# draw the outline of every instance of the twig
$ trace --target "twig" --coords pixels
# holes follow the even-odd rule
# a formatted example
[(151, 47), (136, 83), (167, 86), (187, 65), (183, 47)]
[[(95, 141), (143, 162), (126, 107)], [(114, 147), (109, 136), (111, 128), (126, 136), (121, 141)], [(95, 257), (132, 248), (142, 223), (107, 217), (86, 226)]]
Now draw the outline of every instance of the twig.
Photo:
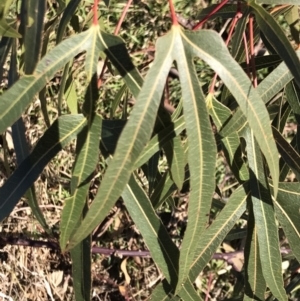
[[(60, 247), (58, 243), (51, 241), (46, 241), (34, 240), (27, 238), (18, 238), (11, 236), (0, 236), (0, 249), (7, 245), (15, 245), (28, 247), (43, 248), (48, 248), (59, 251)], [(100, 254), (108, 256), (114, 255), (116, 256), (143, 257), (151, 257), (150, 251), (146, 250), (130, 250), (112, 249), (101, 247), (92, 247), (91, 252), (94, 254)], [(223, 260), (234, 267), (235, 267), (233, 260), (237, 257), (242, 258), (244, 251), (240, 249), (240, 251), (231, 252), (227, 253), (215, 253), (212, 257), (212, 259)], [(281, 248), (281, 254), (289, 254), (292, 250)]]

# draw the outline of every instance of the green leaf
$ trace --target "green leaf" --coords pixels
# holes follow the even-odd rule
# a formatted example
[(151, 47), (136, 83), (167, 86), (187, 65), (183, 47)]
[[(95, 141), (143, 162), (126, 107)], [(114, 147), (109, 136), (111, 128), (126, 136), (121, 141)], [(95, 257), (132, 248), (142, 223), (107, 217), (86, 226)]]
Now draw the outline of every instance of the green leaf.
[(279, 132), (283, 132), (283, 131), (285, 127), (292, 110), (290, 104), (289, 106), (289, 102), (284, 102), (283, 96), (281, 96), (281, 101), (279, 105), (278, 107), (277, 105), (277, 113), (272, 122), (272, 126), (274, 126)]
[[(175, 39), (171, 33), (164, 36), (158, 40), (156, 58), (147, 76), (142, 89), (139, 94), (130, 118), (125, 127), (119, 139), (116, 151), (112, 160), (109, 165), (97, 194), (89, 210), (80, 227), (72, 237), (69, 246), (70, 249), (77, 244), (103, 220), (125, 187), (131, 174), (135, 167), (135, 163), (149, 139), (152, 131), (164, 87), (165, 81), (172, 63), (170, 55), (170, 50), (166, 52), (166, 45), (172, 45)], [(125, 78), (135, 81), (126, 73)], [(134, 87), (138, 88), (138, 82)], [(114, 63), (119, 63), (114, 59)], [(125, 71), (124, 67), (120, 68)]]
[[(12, 126), (12, 137), (17, 161), (17, 165), (20, 165), (23, 160), (29, 155), (29, 149), (28, 147), (25, 133), (26, 131), (23, 119), (21, 116)], [(39, 205), (35, 191), (34, 184), (26, 191), (26, 196), (28, 200), (28, 203), (34, 215), (45, 231), (49, 234), (51, 234), (51, 230), (47, 223), (41, 210)], [(8, 82), (9, 87), (18, 79), (17, 64), (17, 54), (16, 41), (14, 40), (13, 42), (10, 60), (10, 64)]]
[[(260, 83), (258, 87), (258, 91), (261, 96), (262, 100), (266, 103), (270, 100), (289, 83), (293, 78), (293, 76), (290, 71), (286, 64), (283, 62), (274, 70)], [(299, 60), (300, 54), (300, 50), (296, 51), (298, 58)]]
[(100, 48), (98, 43), (95, 40), (92, 46), (87, 52), (86, 59), (86, 69), (87, 77), (90, 81), (86, 91), (85, 100), (83, 104), (82, 109), (87, 119), (87, 126), (79, 134), (77, 138), (76, 151), (76, 160), (72, 174), (71, 187), (71, 191), (72, 197), (67, 199), (65, 202), (62, 214), (62, 218), (60, 227), (61, 231), (60, 242), (61, 249), (64, 250), (72, 233), (76, 230), (76, 226), (82, 218), (82, 211), (86, 202), (89, 186), (98, 162), (99, 154), (99, 133), (101, 130), (102, 120), (95, 112), (98, 99), (97, 76), (96, 72)]
[(185, 128), (185, 125), (184, 116), (181, 116), (173, 123), (168, 126), (164, 129), (160, 131), (155, 135), (152, 138), (147, 144), (145, 148), (143, 150), (135, 164), (135, 168), (137, 168), (141, 166), (150, 159), (150, 158), (155, 152), (159, 151), (160, 147), (165, 145), (168, 141), (180, 134)]
[[(300, 260), (300, 252), (299, 248), (300, 236), (300, 216), (299, 212), (300, 208), (300, 190), (299, 183), (289, 182), (284, 182), (279, 184), (279, 188), (277, 197), (274, 201), (275, 205), (275, 210), (278, 220), (283, 228), (289, 244), (292, 250), (298, 261)], [(270, 185), (272, 189), (272, 184), (270, 184)]]
[(75, 82), (73, 78), (73, 74), (69, 74), (69, 76), (67, 80), (66, 81), (66, 88), (64, 91), (64, 95), (63, 95), (66, 102), (71, 113), (72, 114), (78, 114), (78, 110), (77, 97)]
[(276, 21), (273, 16), (268, 13), (264, 8), (257, 4), (253, 1), (250, 1), (249, 4), (253, 10), (256, 17), (256, 22), (258, 23), (259, 27), (265, 36), (268, 41), (281, 57), (288, 67), (299, 87), (300, 87), (300, 62), (290, 42), (280, 26)]
[(157, 209), (176, 189), (175, 185), (170, 176), (170, 172), (165, 172), (158, 183), (157, 184), (151, 196), (151, 202), (153, 206), (153, 207)]
[(0, 189), (0, 220), (2, 220), (9, 215), (17, 203), (38, 177), (44, 168), (53, 157), (81, 131), (85, 124), (85, 120), (82, 115), (66, 115), (57, 119), (45, 133), (38, 142), (31, 154), (23, 161)]
[[(269, 116), (263, 101), (256, 89), (254, 89), (248, 77), (247, 76), (238, 64), (231, 56), (226, 46), (220, 36), (215, 32), (203, 30), (197, 32), (187, 32), (184, 34), (186, 41), (190, 46), (193, 51), (194, 55), (199, 57), (207, 62), (218, 74), (237, 101), (251, 128), (267, 161), (272, 177), (278, 184), (274, 183), (275, 187), (278, 186), (279, 169), (278, 160), (278, 155), (275, 143), (269, 122)], [(220, 56), (220, 51), (223, 55)]]
[(250, 204), (248, 219), (247, 228), (247, 237), (245, 246), (244, 250), (245, 264), (245, 292), (244, 301), (265, 300), (266, 283), (263, 275), (261, 261), (259, 253), (259, 246), (257, 234), (257, 229), (255, 223), (252, 205)]
[[(202, 299), (198, 294), (195, 289), (192, 281), (188, 278), (185, 282), (180, 291), (180, 296), (181, 300), (188, 301), (197, 301), (197, 300), (201, 301)], [(174, 300), (173, 298), (172, 301)]]
[[(219, 17), (226, 19), (232, 18), (234, 17), (236, 13), (236, 9), (237, 9), (235, 4), (228, 4), (230, 5), (225, 5), (210, 17), (209, 19), (213, 19)], [(207, 17), (207, 15), (211, 13), (219, 4), (213, 4), (206, 8), (202, 9), (198, 16), (197, 15), (197, 19), (201, 19)], [(245, 7), (244, 5), (242, 8), (242, 12), (244, 13)]]
[(288, 83), (285, 88), (286, 99), (287, 101), (290, 105), (295, 115), (295, 117), (298, 123), (299, 123), (300, 119), (300, 108), (299, 104), (300, 100), (300, 94), (298, 90), (295, 86), (293, 82), (294, 81), (292, 81)]
[(255, 1), (259, 4), (263, 4), (278, 5), (285, 5), (283, 4), (290, 5), (299, 5), (299, 1), (297, 0), (257, 0)]
[(116, 110), (119, 105), (124, 94), (127, 89), (127, 86), (124, 84), (119, 90), (117, 94), (112, 102), (110, 112), (110, 118), (114, 118)]
[(300, 179), (300, 157), (299, 155), (291, 145), (282, 136), (278, 131), (278, 130), (273, 127), (273, 133), (278, 149), (279, 152), (283, 159), (289, 166), (292, 169), (296, 176), (299, 181)]
[(248, 9), (244, 12), (242, 17), (236, 25), (234, 33), (232, 40), (232, 46), (231, 53), (234, 58), (236, 58), (236, 57), (241, 50), (243, 47), (244, 49), (243, 37), (246, 27), (248, 21), (249, 9), (247, 8)]
[[(281, 63), (282, 61), (282, 60), (279, 55), (275, 54), (271, 55), (266, 55), (255, 57), (255, 66), (256, 70), (259, 70), (264, 68), (275, 67)], [(245, 70), (247, 70), (247, 65), (244, 61), (244, 63), (241, 63), (241, 67)]]
[(177, 247), (173, 242), (161, 221), (156, 214), (154, 208), (153, 208), (149, 199), (142, 188), (138, 184), (132, 175), (122, 194), (126, 207), (135, 224), (141, 233), (146, 244), (147, 245), (153, 259), (161, 271), (172, 288), (175, 288), (178, 278), (178, 271), (179, 251)]
[(199, 83), (193, 62), (195, 55), (194, 46), (190, 36), (185, 36), (185, 32), (181, 31), (180, 27), (174, 26), (172, 28), (175, 38), (174, 48), (172, 49), (174, 58), (176, 61), (180, 77), (180, 81), (182, 92), (184, 116), (189, 143), (193, 145), (188, 151), (188, 157), (190, 176), (190, 187), (191, 191), (189, 199), (188, 215), (189, 221), (182, 243), (181, 248), (179, 266), (180, 266), (179, 275), (179, 283), (187, 276), (191, 262), (195, 254), (195, 246), (198, 242), (199, 236), (206, 226), (208, 221), (207, 215), (210, 211), (210, 201), (212, 198), (215, 186), (215, 182), (214, 178), (216, 161), (216, 146), (214, 137), (212, 131), (204, 96)]
[(293, 6), (285, 15), (285, 18), (290, 27), (291, 35), (296, 44), (299, 45), (300, 43), (300, 29), (299, 10), (299, 2), (298, 5)]
[(152, 195), (151, 194), (156, 184), (160, 177), (160, 174), (158, 170), (158, 165), (160, 156), (159, 152), (156, 152), (149, 160), (147, 166), (147, 170), (145, 174), (145, 175), (147, 178), (149, 187), (148, 190), (148, 195)]
[[(115, 119), (117, 120), (103, 120), (102, 122), (101, 139), (100, 148), (102, 153), (105, 157), (109, 157), (109, 156), (114, 154), (119, 137), (125, 126), (127, 121), (125, 120), (121, 120)], [(151, 155), (152, 156), (155, 152)], [(143, 162), (144, 163), (147, 161)]]
[[(293, 77), (288, 68), (284, 62), (283, 62), (274, 70), (258, 85), (257, 90), (261, 97), (264, 103), (266, 103), (279, 92), (293, 79)], [(233, 116), (220, 131), (219, 134), (224, 137), (236, 131), (238, 131), (247, 124), (247, 120), (240, 109), (238, 109)], [(298, 58), (300, 55), (300, 49), (297, 52)]]
[(3, 17), (0, 21), (0, 36), (5, 37), (16, 38), (20, 38), (22, 37), (12, 26), (11, 27)]
[(91, 300), (91, 269), (90, 271), (91, 265), (91, 236), (86, 237), (81, 243), (76, 246), (70, 251), (72, 262), (72, 272), (73, 284), (76, 300), (77, 301), (87, 301)]
[[(64, 92), (66, 87), (68, 74), (71, 70), (70, 66), (71, 66), (70, 62), (69, 62), (65, 65), (64, 70), (63, 70), (59, 88), (58, 97), (57, 104), (58, 102), (58, 115), (61, 116), (62, 114), (62, 107)], [(77, 98), (76, 92), (75, 90), (75, 100), (72, 101), (68, 103), (68, 100), (66, 100), (72, 114), (77, 114), (77, 105), (78, 107), (76, 96)], [(69, 86), (74, 88), (73, 83), (69, 83)], [(70, 103), (71, 105), (68, 104)]]
[[(248, 171), (242, 159), (242, 155), (240, 147), (240, 141), (237, 132), (234, 132), (227, 136), (222, 139), (222, 149), (230, 168), (234, 174), (236, 178), (240, 181), (246, 181), (249, 177)], [(230, 119), (232, 115), (230, 110), (225, 106), (218, 101), (214, 97), (213, 96), (210, 101), (207, 99), (210, 114), (212, 117), (217, 128), (220, 129), (226, 121)]]
[(56, 40), (56, 44), (57, 44), (62, 40), (64, 32), (66, 28), (72, 17), (73, 17), (76, 10), (81, 1), (82, 0), (70, 0), (70, 2), (68, 3), (66, 8), (65, 8), (61, 19), (57, 30)]
[(62, 67), (74, 56), (90, 47), (91, 40), (96, 31), (97, 32), (98, 28), (91, 27), (88, 31), (78, 35), (74, 35), (61, 43), (51, 51), (39, 62), (33, 75), (21, 77), (13, 86), (0, 96), (0, 133), (4, 133), (5, 129), (15, 122), (19, 118), (26, 107), (37, 93), (45, 86), (50, 78), (52, 78), (57, 70)]
[(182, 189), (183, 181), (184, 183), (185, 169), (184, 154), (184, 150), (181, 143), (181, 138), (177, 136), (178, 137), (175, 137), (167, 143), (164, 147), (165, 152), (170, 169), (171, 177), (174, 182), (176, 185), (179, 191)]
[(13, 0), (4, 0), (6, 1), (2, 1), (0, 4), (0, 19), (4, 18), (4, 16), (8, 11), (11, 4)]
[(122, 39), (118, 37), (101, 31), (98, 36), (100, 42), (103, 50), (120, 74), (123, 78), (127, 85), (127, 86), (135, 98), (137, 98), (143, 84), (143, 79), (138, 71), (133, 64), (128, 53), (126, 49), (125, 44)]
[(151, 300), (167, 301), (171, 300), (173, 301), (177, 301), (182, 300), (178, 297), (176, 296), (173, 296), (173, 292), (174, 292), (172, 288), (169, 284), (166, 279), (163, 279), (162, 282), (157, 285), (151, 295)]
[(23, 37), (24, 41), (25, 50), (24, 59), (24, 70), (25, 74), (32, 74), (34, 71), (40, 56), (41, 47), (43, 31), (44, 17), (46, 9), (46, 0), (41, 0), (37, 1), (26, 1), (26, 24), (23, 24), (24, 28), (25, 36)]
[[(188, 279), (184, 279), (189, 282), (193, 282), (198, 276), (201, 271), (206, 265), (221, 243), (225, 238), (228, 233), (232, 228), (246, 209), (246, 201), (248, 197), (247, 188), (247, 183), (238, 187), (233, 193), (225, 206), (212, 224), (199, 236), (198, 240), (197, 249), (195, 253), (196, 255), (193, 260), (188, 277)], [(180, 283), (181, 287), (178, 291), (178, 295), (181, 296), (181, 291), (184, 287), (186, 281)]]
[(249, 129), (246, 132), (247, 153), (250, 172), (250, 181), (251, 197), (259, 245), (260, 258), (263, 274), (266, 282), (273, 295), (280, 300), (288, 300), (283, 286), (283, 282), (281, 272), (281, 256), (279, 248), (279, 243), (273, 203), (271, 197), (270, 191), (264, 169), (264, 164), (262, 155), (255, 140), (253, 132)]
[(76, 152), (77, 156), (72, 175), (71, 186), (71, 190), (72, 196), (66, 199), (64, 203), (64, 206), (61, 217), (60, 232), (61, 230), (60, 239), (60, 245), (62, 250), (64, 250), (73, 232), (74, 232), (82, 214), (82, 211), (86, 201), (88, 191), (92, 177), (98, 161), (99, 146), (99, 130), (101, 129), (102, 119), (96, 115), (89, 121), (89, 125), (84, 128), (79, 134), (77, 139)]

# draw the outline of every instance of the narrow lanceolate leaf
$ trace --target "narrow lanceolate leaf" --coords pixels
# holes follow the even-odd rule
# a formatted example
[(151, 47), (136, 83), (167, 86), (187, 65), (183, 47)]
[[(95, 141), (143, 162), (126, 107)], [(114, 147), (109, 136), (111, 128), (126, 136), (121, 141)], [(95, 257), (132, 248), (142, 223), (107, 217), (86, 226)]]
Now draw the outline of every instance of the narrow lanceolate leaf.
[(87, 301), (92, 299), (90, 294), (91, 290), (91, 269), (90, 271), (91, 263), (91, 236), (86, 237), (81, 243), (76, 246), (70, 251), (71, 255), (72, 263), (72, 274), (74, 291), (75, 293), (76, 301)]
[(58, 69), (62, 67), (77, 54), (89, 48), (93, 36), (98, 29), (92, 26), (89, 30), (81, 34), (69, 38), (61, 43), (46, 55), (39, 63), (33, 75), (25, 76), (20, 79), (8, 90), (0, 96), (0, 133), (3, 133), (3, 131), (17, 120), (21, 115), (23, 111), (33, 98), (35, 94), (41, 90), (53, 76)]
[[(234, 4), (230, 4), (224, 6), (219, 10), (215, 13), (211, 15), (210, 19), (213, 19), (219, 17), (226, 19), (232, 18), (235, 16), (236, 12), (236, 5)], [(213, 11), (218, 5), (219, 4), (213, 4), (206, 8), (205, 8), (198, 14), (197, 19), (201, 19), (207, 17), (207, 15)], [(244, 14), (244, 11), (245, 7), (242, 7), (242, 11)]]
[(66, 199), (64, 203), (64, 207), (62, 213), (60, 229), (61, 229), (60, 242), (61, 249), (64, 250), (72, 233), (73, 233), (81, 217), (83, 208), (85, 204), (90, 183), (91, 180), (98, 161), (99, 147), (98, 149), (99, 141), (99, 131), (101, 127), (102, 120), (99, 116), (95, 115), (93, 119), (89, 123), (79, 134), (77, 139), (76, 152), (77, 156), (72, 176), (71, 189), (72, 196)]
[(300, 157), (298, 153), (296, 151), (288, 142), (278, 131), (278, 130), (273, 127), (273, 133), (278, 149), (279, 152), (283, 160), (285, 161), (295, 174), (299, 182), (300, 178)]
[(300, 34), (299, 36), (300, 31), (299, 14), (299, 9), (298, 5), (295, 5), (285, 14), (285, 18), (290, 27), (291, 35), (296, 44), (299, 45), (300, 43)]
[(76, 151), (76, 160), (72, 174), (71, 187), (71, 192), (72, 196), (65, 201), (60, 228), (61, 229), (60, 244), (62, 251), (66, 246), (71, 235), (75, 230), (77, 224), (81, 221), (82, 215), (82, 211), (86, 202), (89, 186), (98, 161), (99, 153), (99, 133), (101, 130), (102, 120), (95, 112), (98, 99), (97, 78), (97, 69), (99, 50), (99, 43), (96, 43), (97, 35), (94, 35), (94, 40), (87, 52), (86, 59), (86, 73), (89, 84), (86, 91), (85, 98), (82, 109), (87, 119), (87, 126), (79, 134), (77, 138)]
[(285, 4), (290, 5), (294, 5), (298, 6), (299, 5), (299, 1), (297, 0), (257, 0), (255, 1), (259, 4), (263, 4), (278, 5), (283, 5)]
[[(300, 237), (300, 190), (299, 183), (291, 182), (283, 182), (279, 184), (278, 194), (277, 197), (274, 201), (275, 205), (275, 210), (278, 220), (283, 228), (289, 244), (292, 250), (298, 261), (300, 261), (300, 251), (299, 247)], [(272, 189), (272, 184), (270, 184), (270, 185)]]
[(158, 165), (160, 157), (160, 156), (159, 152), (157, 152), (149, 159), (147, 167), (147, 171), (145, 174), (146, 178), (147, 176), (149, 188), (148, 189), (148, 195), (150, 196), (158, 180), (160, 180), (157, 178), (161, 176), (160, 175), (158, 171)]
[[(278, 154), (270, 125), (268, 112), (259, 94), (253, 87), (248, 77), (247, 76), (238, 64), (231, 56), (225, 44), (220, 36), (215, 32), (203, 30), (197, 32), (185, 32), (183, 36), (187, 44), (189, 44), (192, 50), (194, 55), (199, 57), (207, 62), (218, 74), (237, 101), (251, 128), (267, 161), (272, 177), (276, 182), (274, 182), (275, 192), (275, 196), (277, 190), (279, 173)], [(220, 51), (223, 55), (220, 56)]]
[[(237, 24), (235, 28), (235, 32), (232, 38), (231, 44), (232, 43), (231, 53), (234, 58), (236, 58), (239, 53), (241, 53), (241, 48), (245, 48), (243, 45), (243, 35), (245, 31), (248, 20), (249, 10), (247, 7), (247, 10), (244, 12), (242, 17)], [(240, 55), (239, 59), (240, 58), (238, 62), (239, 64), (243, 60)]]
[(185, 172), (184, 151), (183, 147), (181, 143), (181, 138), (179, 137), (175, 137), (167, 143), (164, 147), (165, 152), (170, 169), (171, 176), (179, 191), (180, 189), (181, 191), (184, 180)]
[(21, 38), (21, 36), (18, 32), (18, 31), (13, 28), (13, 27), (9, 25), (5, 19), (6, 18), (4, 18), (0, 20), (0, 36), (2, 37), (17, 38)]
[(184, 116), (189, 143), (188, 158), (190, 177), (190, 185), (191, 191), (189, 199), (188, 216), (189, 222), (186, 229), (181, 248), (179, 267), (180, 265), (179, 278), (180, 284), (184, 278), (186, 278), (190, 268), (191, 263), (195, 255), (195, 248), (199, 240), (199, 236), (207, 225), (211, 205), (210, 203), (215, 187), (215, 179), (214, 181), (216, 158), (216, 146), (214, 137), (212, 131), (204, 96), (199, 83), (193, 62), (195, 55), (190, 37), (186, 37), (179, 27), (173, 26), (172, 30), (176, 38), (173, 51), (180, 76), (180, 82), (182, 91)]
[(296, 88), (292, 80), (290, 83), (286, 85), (285, 90), (286, 98), (291, 107), (297, 121), (300, 120), (300, 109), (299, 105), (300, 99), (300, 94), (299, 89)]
[(166, 171), (157, 184), (151, 196), (151, 202), (154, 208), (157, 209), (167, 198), (171, 196), (171, 195), (176, 189), (176, 187), (170, 176), (170, 173), (167, 172)]
[[(28, 147), (25, 133), (26, 131), (23, 119), (20, 117), (12, 126), (12, 135), (16, 157), (17, 159), (17, 164), (20, 165), (23, 160), (29, 155), (29, 149)], [(47, 223), (41, 210), (39, 206), (38, 198), (37, 198), (34, 185), (33, 185), (26, 191), (26, 196), (28, 200), (28, 203), (34, 215), (45, 231), (49, 234), (51, 233), (51, 230)], [(12, 46), (10, 61), (10, 66), (8, 75), (8, 85), (10, 86), (18, 79), (17, 64), (17, 49), (16, 42), (14, 39)]]
[(201, 271), (207, 264), (218, 247), (246, 209), (246, 201), (248, 197), (248, 191), (247, 185), (246, 183), (234, 191), (224, 208), (213, 223), (199, 237), (197, 246), (196, 255), (193, 260), (188, 277), (184, 282), (180, 283), (181, 287), (178, 291), (178, 295), (181, 296), (181, 290), (184, 289), (185, 283), (186, 281), (191, 282), (195, 281)]
[(170, 55), (171, 50), (166, 51), (166, 49), (171, 49), (174, 42), (174, 34), (171, 32), (158, 40), (156, 58), (147, 76), (142, 89), (139, 94), (130, 118), (125, 127), (119, 139), (117, 147), (113, 158), (109, 165), (97, 194), (89, 210), (80, 227), (73, 236), (68, 248), (71, 248), (77, 244), (103, 220), (117, 199), (121, 194), (127, 183), (131, 174), (135, 167), (135, 163), (149, 139), (151, 135), (164, 86), (165, 81), (172, 63), (172, 59)]
[(166, 279), (162, 279), (164, 280), (156, 286), (149, 299), (150, 300), (168, 301), (172, 300), (173, 301), (177, 301), (181, 300), (179, 297), (175, 296), (173, 296), (174, 291), (169, 284)]
[(26, 20), (26, 24), (22, 23), (25, 27), (24, 29), (25, 33), (25, 37), (23, 37), (25, 49), (24, 60), (24, 70), (25, 74), (31, 74), (33, 73), (39, 59), (40, 55), (42, 39), (44, 16), (46, 9), (46, 0), (41, 0), (37, 1), (26, 1), (26, 13), (27, 11)]
[[(180, 291), (180, 295), (181, 300), (188, 301), (202, 301), (202, 299), (198, 294), (195, 289), (192, 281), (188, 278), (185, 282)], [(172, 301), (174, 300), (173, 298)]]
[[(293, 79), (293, 76), (290, 71), (286, 64), (283, 62), (275, 69), (261, 82), (257, 88), (258, 92), (260, 95), (264, 103), (266, 103), (280, 91)], [(299, 49), (296, 53), (299, 60), (300, 56), (300, 51)]]
[(273, 16), (268, 13), (263, 7), (257, 4), (253, 1), (250, 1), (249, 5), (250, 5), (254, 13), (258, 24), (260, 29), (264, 34), (268, 41), (281, 57), (288, 67), (299, 87), (300, 87), (300, 62), (290, 42), (280, 26), (276, 21)]
[(148, 247), (152, 257), (157, 265), (172, 288), (175, 288), (178, 278), (178, 273), (179, 251), (177, 247), (173, 242), (161, 221), (156, 214), (154, 208), (153, 208), (149, 199), (142, 188), (138, 184), (132, 175), (122, 194), (123, 199), (131, 217), (139, 230), (145, 242)]
[(184, 116), (181, 116), (173, 123), (164, 129), (162, 130), (154, 136), (152, 138), (147, 144), (145, 148), (143, 150), (135, 164), (135, 168), (137, 168), (141, 166), (154, 154), (171, 139), (177, 136), (185, 129), (185, 125)]
[(70, 0), (68, 4), (66, 8), (65, 8), (61, 19), (57, 30), (56, 41), (57, 44), (62, 40), (64, 32), (67, 26), (75, 12), (81, 0)]
[(98, 35), (99, 40), (101, 44), (103, 50), (123, 78), (127, 85), (127, 86), (135, 98), (137, 98), (140, 91), (143, 83), (143, 79), (138, 71), (133, 64), (128, 53), (126, 49), (125, 44), (122, 39), (113, 35), (100, 31)]
[(264, 169), (264, 164), (262, 155), (256, 142), (252, 132), (249, 128), (246, 133), (247, 153), (250, 172), (250, 180), (251, 198), (255, 220), (255, 225), (257, 229), (257, 234), (259, 245), (260, 258), (264, 277), (267, 284), (274, 296), (280, 300), (288, 300), (283, 286), (283, 282), (281, 272), (281, 256), (279, 248), (279, 243), (277, 231), (277, 226), (275, 218), (275, 214), (273, 205), (267, 180)]
[[(240, 181), (244, 181), (249, 178), (248, 171), (242, 159), (242, 155), (240, 147), (240, 142), (239, 137), (237, 132), (235, 131), (222, 139), (222, 149), (228, 163), (230, 167), (236, 178)], [(213, 97), (208, 105), (210, 113), (218, 130), (222, 127), (225, 122), (230, 119), (232, 115), (230, 110), (225, 106), (218, 101)]]
[(256, 229), (252, 205), (250, 205), (248, 218), (247, 231), (247, 236), (246, 243), (244, 251), (245, 261), (245, 290), (244, 301), (266, 300), (265, 299), (266, 283), (263, 275), (260, 257), (259, 250), (258, 240), (257, 235), (257, 229)]
[(81, 115), (66, 115), (57, 119), (45, 133), (29, 156), (23, 161), (0, 189), (0, 220), (8, 216), (22, 196), (38, 177), (44, 168), (55, 155), (81, 131), (85, 124), (85, 118)]
[[(279, 55), (275, 54), (274, 55), (270, 54), (272, 55), (261, 56), (255, 57), (255, 66), (256, 70), (259, 70), (265, 68), (271, 67), (275, 67), (279, 65), (282, 61), (282, 60)], [(249, 66), (246, 62), (242, 62), (244, 63), (241, 63), (241, 67), (246, 71)]]
[[(293, 79), (293, 76), (284, 62), (283, 62), (274, 70), (261, 82), (257, 88), (257, 91), (260, 95), (264, 103), (266, 103), (280, 91)], [(247, 121), (241, 110), (238, 109), (229, 122), (227, 122), (225, 126), (221, 129), (220, 133), (223, 137), (228, 135), (233, 132), (238, 130), (246, 125)], [(300, 49), (296, 52), (299, 58), (300, 56)]]

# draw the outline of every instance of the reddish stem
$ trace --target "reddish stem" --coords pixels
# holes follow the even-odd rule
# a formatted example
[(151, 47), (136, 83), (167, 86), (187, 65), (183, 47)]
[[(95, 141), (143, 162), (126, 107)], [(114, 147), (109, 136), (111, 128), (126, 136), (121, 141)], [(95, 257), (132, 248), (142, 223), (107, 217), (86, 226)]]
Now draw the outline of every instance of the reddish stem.
[(204, 23), (213, 15), (221, 9), (228, 1), (229, 0), (223, 0), (220, 4), (215, 7), (208, 15), (193, 27), (193, 30), (197, 30), (201, 28)]
[(177, 26), (179, 25), (175, 11), (174, 7), (173, 2), (172, 0), (169, 0), (169, 4), (171, 15), (172, 23), (173, 25), (177, 25)]
[(247, 40), (245, 32), (243, 34), (243, 39), (245, 51), (246, 60), (247, 68), (247, 74), (249, 78), (251, 77), (250, 74), (249, 63), (250, 65), (249, 58), (249, 54), (248, 49)]
[[(119, 32), (126, 15), (131, 4), (133, 0), (128, 0), (128, 1), (122, 12), (121, 16), (116, 27), (114, 31), (114, 35), (117, 35)], [(103, 65), (101, 72), (98, 79), (98, 84), (97, 82), (98, 89), (100, 88), (102, 84), (102, 80), (107, 67), (107, 65), (108, 59), (106, 58)]]
[(98, 25), (98, 6), (99, 0), (94, 0), (93, 13), (93, 25), (96, 26)]
[[(238, 21), (242, 16), (242, 14), (240, 10), (240, 7), (238, 6), (237, 12), (231, 23), (229, 33), (227, 38), (225, 42), (226, 46), (228, 46), (229, 42), (231, 39), (233, 34), (233, 30), (234, 30), (236, 25)], [(214, 93), (214, 89), (217, 77), (217, 73), (215, 73), (214, 78), (213, 77), (212, 83), (209, 90), (209, 93)]]
[[(10, 236), (0, 234), (0, 249), (7, 245), (15, 245), (27, 247), (42, 248), (47, 248), (55, 250), (60, 251), (60, 247), (58, 243), (53, 241), (47, 241), (33, 240), (29, 238), (21, 238)], [(147, 257), (151, 257), (150, 251), (146, 250), (128, 250), (112, 249), (101, 247), (93, 246), (90, 251), (94, 254), (102, 254), (107, 256), (116, 255), (128, 256)], [(233, 265), (235, 269), (234, 259), (238, 256), (243, 254), (243, 250), (236, 251), (227, 253), (217, 253), (213, 254), (212, 259), (223, 260)], [(290, 249), (281, 248), (280, 251), (282, 255), (291, 253)]]
[(119, 32), (122, 24), (124, 20), (130, 6), (133, 0), (128, 0), (128, 1), (122, 12), (121, 16), (116, 27), (114, 31), (114, 35), (117, 35)]
[(210, 271), (209, 275), (209, 279), (208, 281), (206, 294), (205, 301), (208, 301), (209, 299), (209, 294), (212, 282), (213, 275)]
[(253, 15), (250, 15), (249, 18), (249, 23), (248, 21), (249, 29), (249, 36), (250, 48), (251, 64), (251, 68), (253, 80), (253, 85), (256, 89), (257, 85), (257, 79), (255, 62), (254, 45), (253, 27), (253, 23), (254, 19), (253, 20)]

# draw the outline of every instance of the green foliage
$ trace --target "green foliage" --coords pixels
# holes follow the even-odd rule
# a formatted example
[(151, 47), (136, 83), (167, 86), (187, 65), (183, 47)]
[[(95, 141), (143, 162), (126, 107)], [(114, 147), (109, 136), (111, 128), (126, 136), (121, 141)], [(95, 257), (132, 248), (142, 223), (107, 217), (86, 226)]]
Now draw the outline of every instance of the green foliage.
[[(153, 291), (153, 300), (202, 300), (203, 294), (192, 285), (223, 241), (243, 217), (247, 222), (243, 289), (237, 293), (246, 300), (265, 300), (270, 296), (282, 301), (288, 299), (282, 278), (280, 245), (277, 229), (282, 228), (295, 258), (299, 261), (300, 231), (299, 218), (300, 198), (299, 185), (286, 182), (288, 172), (293, 172), (299, 182), (299, 132), (290, 143), (283, 135), (284, 126), (291, 115), (299, 124), (300, 74), (299, 51), (295, 51), (288, 37), (278, 21), (278, 16), (285, 16), (295, 43), (299, 50), (299, 7), (299, 1), (249, 1), (221, 6), (215, 3), (202, 10), (196, 3), (177, 2), (174, 8), (204, 20), (201, 24), (216, 29), (220, 23), (226, 32), (226, 43), (214, 29), (188, 30), (177, 24), (177, 17), (171, 14), (172, 23), (168, 17), (171, 10), (166, 4), (153, 1), (132, 5), (120, 33), (123, 40), (111, 33), (125, 4), (107, 1), (98, 6), (99, 19), (93, 19), (92, 1), (57, 1), (57, 7), (47, 8), (48, 1), (21, 1), (20, 7), (13, 1), (7, 0), (0, 7), (0, 71), (10, 59), (8, 79), (9, 87), (0, 97), (0, 133), (2, 134), (11, 126), (17, 160), (17, 167), (0, 189), (0, 215), (2, 220), (9, 215), (18, 202), (25, 194), (37, 219), (48, 233), (52, 231), (39, 208), (33, 185), (45, 166), (64, 148), (76, 138), (75, 160), (69, 186), (70, 196), (65, 199), (60, 224), (60, 246), (63, 252), (71, 251), (76, 300), (89, 300), (91, 285), (91, 233), (105, 218), (117, 200), (122, 199), (133, 221), (141, 233), (153, 259), (165, 278)], [(179, 249), (157, 214), (157, 209), (167, 203), (174, 194), (183, 189), (189, 192), (188, 223)], [(22, 115), (38, 93), (45, 123), (45, 131), (29, 154)], [(216, 182), (217, 152), (224, 155), (227, 170), (235, 182), (235, 189), (229, 192), (227, 202), (214, 211), (215, 193), (225, 196)], [(52, 81), (59, 74), (61, 78), (56, 94), (57, 116), (51, 116), (46, 95)], [(89, 193), (90, 183), (99, 164), (99, 158), (105, 163), (101, 172), (101, 183), (95, 196), (91, 198)], [(254, 56), (253, 47), (260, 39), (260, 31), (268, 53), (264, 56)], [(143, 56), (136, 55), (147, 44), (146, 52), (154, 61), (145, 63)], [(22, 18), (18, 29), (12, 21), (16, 9)], [(164, 171), (158, 169), (162, 151), (166, 161)], [(216, 72), (219, 79), (211, 79), (212, 72)], [(140, 21), (136, 24), (131, 24), (134, 17)], [(281, 4), (275, 7), (261, 4)], [(224, 21), (233, 17), (230, 25)], [(104, 96), (110, 104), (105, 107)]]

